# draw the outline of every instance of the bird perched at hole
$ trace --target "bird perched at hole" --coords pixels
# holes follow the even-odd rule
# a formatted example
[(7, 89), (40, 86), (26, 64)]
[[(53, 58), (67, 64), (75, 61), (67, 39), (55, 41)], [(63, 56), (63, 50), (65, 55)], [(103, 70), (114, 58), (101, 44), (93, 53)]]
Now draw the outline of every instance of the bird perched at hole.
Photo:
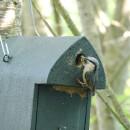
[(78, 78), (77, 80), (79, 84), (80, 84), (84, 87), (85, 84), (92, 92), (93, 97), (95, 94), (95, 90), (98, 79), (98, 73), (99, 63), (97, 59), (93, 57), (89, 57), (81, 56), (81, 62), (83, 62), (84, 69), (83, 70), (83, 82), (81, 82)]

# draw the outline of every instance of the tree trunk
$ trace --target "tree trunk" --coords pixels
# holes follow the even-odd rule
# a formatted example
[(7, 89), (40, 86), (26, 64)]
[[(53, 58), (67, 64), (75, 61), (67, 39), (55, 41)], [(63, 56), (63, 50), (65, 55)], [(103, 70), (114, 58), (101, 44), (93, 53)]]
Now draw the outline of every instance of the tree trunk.
[[(129, 52), (130, 48), (130, 39), (128, 35), (127, 37), (127, 32), (130, 31), (130, 21), (129, 16), (130, 18), (130, 12), (129, 7), (130, 1), (128, 0), (117, 0), (118, 6), (116, 8), (115, 16), (115, 20), (119, 22), (124, 29), (123, 31), (121, 28), (119, 28), (115, 27), (114, 30), (113, 30), (116, 35), (115, 38), (119, 39), (123, 38), (121, 39), (124, 39), (117, 42), (115, 42), (115, 47), (116, 53), (114, 55), (115, 58), (113, 58), (117, 60), (116, 61), (111, 68), (115, 68), (113, 67), (117, 65), (118, 64), (119, 66), (122, 62), (121, 61), (127, 57), (128, 57), (128, 53), (125, 52)], [(111, 85), (113, 86), (114, 91), (118, 94), (123, 94), (124, 92), (126, 79), (128, 74), (128, 62), (126, 62), (122, 68), (122, 69), (118, 75), (117, 74), (116, 79), (112, 79)], [(111, 72), (115, 72), (113, 71), (108, 71)], [(110, 65), (109, 68), (110, 70)], [(119, 14), (121, 15), (118, 15)], [(111, 58), (111, 55), (110, 56)]]
[[(23, 15), (22, 20), (22, 34), (26, 36), (37, 35), (34, 30), (33, 26), (31, 13), (30, 8), (30, 4), (29, 0), (23, 0), (23, 12), (22, 17)], [(33, 8), (34, 17), (35, 21), (35, 25), (38, 32), (41, 36), (46, 36), (47, 34), (50, 35), (50, 33), (46, 27), (44, 23), (41, 19), (39, 15), (35, 9)], [(37, 0), (33, 0), (33, 1), (38, 9), (40, 10), (44, 10), (45, 6), (41, 3), (43, 1)], [(50, 6), (47, 4), (49, 4), (47, 1), (46, 6)], [(42, 16), (43, 15), (43, 11), (41, 11)], [(48, 14), (49, 13), (45, 14), (48, 15)], [(45, 17), (48, 18), (48, 16)]]
[(22, 8), (21, 10), (22, 0), (16, 0), (18, 1), (13, 0), (11, 1), (3, 0), (1, 1), (0, 2), (0, 35), (2, 35), (2, 38), (5, 39), (10, 36), (20, 36), (21, 34), (21, 16)]
[(33, 28), (32, 24), (33, 26), (32, 19), (30, 9), (30, 7), (29, 0), (23, 0), (24, 5), (23, 3), (22, 19), (22, 34), (25, 36), (34, 35), (35, 33), (33, 29)]
[(60, 16), (57, 10), (56, 9), (54, 2), (56, 0), (52, 0), (53, 12), (54, 12), (53, 16), (54, 14), (55, 25), (55, 29), (59, 37), (60, 35), (61, 37), (63, 30), (62, 32), (61, 20)]
[(101, 51), (101, 46), (99, 37), (97, 28), (95, 24), (94, 16), (94, 12), (92, 6), (92, 1), (90, 0), (77, 0), (79, 15), (81, 20), (82, 30), (83, 33), (93, 45), (98, 52), (100, 53), (102, 50)]
[[(95, 95), (96, 105), (96, 111), (99, 125), (98, 123), (98, 126), (99, 130), (115, 130), (116, 129), (114, 119), (111, 113), (107, 108), (105, 105), (97, 95)], [(104, 90), (99, 90), (101, 91), (98, 91), (106, 101), (107, 98), (104, 92), (102, 91)], [(109, 102), (108, 99), (107, 102)]]

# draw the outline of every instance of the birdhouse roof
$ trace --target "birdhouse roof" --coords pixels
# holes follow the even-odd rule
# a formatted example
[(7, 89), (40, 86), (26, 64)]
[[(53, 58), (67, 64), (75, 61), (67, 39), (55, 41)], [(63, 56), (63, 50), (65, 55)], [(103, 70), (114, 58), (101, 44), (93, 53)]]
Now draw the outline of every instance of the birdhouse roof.
[(25, 84), (24, 80), (25, 80), (31, 83), (38, 84), (42, 84), (57, 85), (64, 86), (81, 87), (81, 85), (77, 83), (76, 77), (77, 78), (81, 80), (82, 80), (82, 73), (83, 67), (80, 67), (76, 66), (75, 60), (78, 54), (83, 54), (86, 56), (92, 56), (98, 59), (99, 61), (99, 78), (97, 86), (97, 89), (101, 89), (105, 88), (105, 75), (103, 67), (101, 62), (97, 54), (92, 46), (88, 40), (84, 36), (54, 37), (39, 37), (31, 36), (27, 37), (17, 36), (12, 36), (14, 37), (10, 37), (3, 43), (7, 42), (10, 53), (10, 55), (13, 56), (12, 60), (8, 63), (3, 62), (2, 60), (3, 56), (2, 49), (0, 49), (0, 74), (3, 78), (0, 78), (0, 83), (6, 82), (11, 83), (12, 79), (18, 82), (22, 80)]

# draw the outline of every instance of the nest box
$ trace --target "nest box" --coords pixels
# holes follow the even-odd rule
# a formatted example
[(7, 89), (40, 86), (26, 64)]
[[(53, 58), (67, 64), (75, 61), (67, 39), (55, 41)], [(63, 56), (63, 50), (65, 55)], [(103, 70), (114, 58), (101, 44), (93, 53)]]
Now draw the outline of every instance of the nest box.
[(84, 36), (62, 37), (24, 37), (16, 36), (8, 38), (4, 43), (8, 43), (8, 47), (10, 51), (10, 53), (13, 57), (10, 62), (7, 63), (2, 60), (3, 56), (2, 49), (0, 52), (0, 128), (3, 130), (88, 130), (89, 128), (90, 109), (91, 99), (91, 92), (87, 89), (78, 84), (76, 78), (82, 80), (82, 76), (83, 66), (79, 66), (76, 62), (77, 57), (82, 54), (86, 56), (92, 56), (98, 59), (99, 63), (99, 70), (97, 87), (96, 89), (105, 89), (105, 76), (103, 67), (101, 62), (97, 54), (92, 46), (88, 40)]

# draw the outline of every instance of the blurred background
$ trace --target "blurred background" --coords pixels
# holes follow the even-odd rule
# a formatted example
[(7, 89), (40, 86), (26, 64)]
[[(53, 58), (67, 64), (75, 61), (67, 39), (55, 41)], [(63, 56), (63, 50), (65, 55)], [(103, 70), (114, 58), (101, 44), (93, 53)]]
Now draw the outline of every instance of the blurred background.
[[(61, 10), (58, 6), (62, 5), (67, 13), (72, 20), (73, 23), (81, 35), (85, 35), (92, 44), (98, 53), (103, 63), (106, 70), (107, 79), (110, 84), (113, 93), (109, 92), (109, 84), (106, 90), (101, 90), (100, 93), (104, 99), (119, 117), (123, 123), (129, 126), (128, 124), (130, 120), (130, 57), (130, 0), (60, 0), (60, 5), (58, 0), (33, 0), (33, 4), (37, 7), (33, 9), (35, 20), (37, 30), (41, 36), (54, 36), (43, 21), (44, 18), (55, 32), (57, 36), (71, 36), (75, 35), (70, 28), (70, 26), (74, 26), (68, 21), (64, 21), (69, 17), (64, 18)], [(15, 35), (32, 36), (36, 35), (33, 28), (32, 19), (29, 0), (16, 0), (11, 1), (7, 0), (0, 0), (0, 35), (2, 35), (2, 38), (5, 39), (9, 36)], [(92, 97), (92, 103), (90, 119), (90, 130), (124, 130), (124, 127), (97, 95), (94, 97)], [(116, 109), (121, 108), (125, 115), (126, 123), (121, 113)], [(117, 99), (118, 107), (116, 106), (113, 97)], [(40, 11), (40, 16), (36, 9), (36, 8)]]

